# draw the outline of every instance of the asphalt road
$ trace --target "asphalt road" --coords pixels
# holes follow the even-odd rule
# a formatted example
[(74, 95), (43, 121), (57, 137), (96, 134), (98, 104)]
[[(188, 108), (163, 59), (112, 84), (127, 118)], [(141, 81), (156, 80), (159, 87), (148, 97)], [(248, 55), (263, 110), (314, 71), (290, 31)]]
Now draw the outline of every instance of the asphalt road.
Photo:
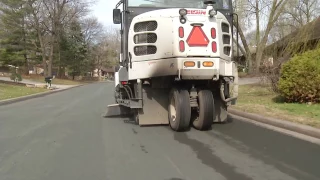
[(107, 105), (113, 102), (112, 83), (101, 83), (88, 85), (43, 97), (0, 107), (0, 180), (183, 180), (287, 180), (320, 180), (320, 146), (234, 119), (232, 123), (223, 125), (214, 125), (212, 130), (208, 132), (200, 132), (193, 129), (184, 133), (175, 133), (166, 126), (146, 127), (139, 127), (120, 119), (108, 119), (101, 117)]

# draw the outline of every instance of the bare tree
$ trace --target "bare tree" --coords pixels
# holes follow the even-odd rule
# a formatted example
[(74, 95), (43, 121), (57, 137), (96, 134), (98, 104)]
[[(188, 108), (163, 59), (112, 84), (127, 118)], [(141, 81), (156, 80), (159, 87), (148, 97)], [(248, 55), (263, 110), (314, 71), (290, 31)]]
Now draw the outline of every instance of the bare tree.
[(93, 17), (89, 17), (82, 20), (81, 24), (82, 26), (82, 30), (85, 37), (85, 42), (86, 40), (87, 44), (90, 44), (98, 42), (99, 39), (102, 38), (103, 34), (104, 28), (102, 24), (98, 22), (97, 18)]
[(52, 76), (52, 68), (53, 60), (55, 49), (55, 45), (57, 45), (57, 51), (59, 51), (59, 44), (61, 32), (66, 28), (67, 28), (72, 20), (85, 16), (89, 10), (89, 6), (92, 1), (80, 0), (28, 0), (28, 4), (32, 15), (33, 23), (32, 21), (33, 26), (36, 30), (40, 44), (41, 53), (43, 58), (43, 65), (45, 72), (45, 76)]
[(238, 15), (238, 19), (239, 23), (238, 25), (236, 20), (234, 20), (235, 27), (238, 28), (239, 35), (242, 42), (242, 46), (239, 44), (238, 46), (242, 53), (246, 58), (248, 65), (249, 70), (251, 73), (252, 67), (252, 63), (253, 59), (252, 54), (249, 47), (248, 40), (247, 42), (245, 33), (252, 24), (252, 20), (251, 22), (249, 17), (250, 15), (250, 11), (251, 7), (250, 6), (249, 1), (245, 0), (237, 0), (239, 1), (234, 1), (234, 6), (235, 4), (234, 10)]
[[(281, 14), (282, 14), (286, 4), (287, 4), (288, 0), (274, 0), (270, 1), (264, 0), (248, 0), (247, 2), (241, 1), (241, 3), (245, 4), (240, 11), (247, 12), (243, 14), (244, 18), (255, 19), (254, 23), (256, 27), (254, 31), (255, 31), (256, 35), (255, 41), (256, 41), (255, 47), (256, 51), (255, 56), (255, 68), (254, 70), (257, 74), (259, 71), (259, 69), (263, 55), (264, 50), (269, 39), (269, 36), (271, 31), (278, 19)], [(242, 43), (246, 52), (246, 56), (249, 62), (249, 72), (253, 72), (252, 53), (248, 44), (245, 34), (242, 29), (243, 25), (239, 23), (239, 32)]]
[(291, 21), (287, 23), (292, 25), (292, 27), (302, 26), (310, 22), (315, 18), (319, 16), (320, 10), (320, 2), (317, 0), (293, 0), (287, 6), (284, 16), (287, 16)]
[(120, 33), (119, 29), (109, 26), (110, 27), (106, 27), (104, 32), (102, 36), (97, 42), (93, 48), (92, 54), (91, 56), (93, 57), (95, 66), (97, 68), (100, 70), (104, 67), (104, 68), (109, 67), (113, 67), (116, 63), (117, 60), (118, 62), (120, 51)]
[(319, 17), (320, 11), (320, 4), (319, 0), (293, 0), (289, 2), (291, 3), (287, 3), (284, 10), (283, 14), (280, 16), (278, 21), (276, 22), (275, 27), (272, 33), (271, 34), (274, 41), (280, 40), (281, 39), (287, 35), (299, 29), (303, 26), (309, 23), (314, 20), (314, 19)]

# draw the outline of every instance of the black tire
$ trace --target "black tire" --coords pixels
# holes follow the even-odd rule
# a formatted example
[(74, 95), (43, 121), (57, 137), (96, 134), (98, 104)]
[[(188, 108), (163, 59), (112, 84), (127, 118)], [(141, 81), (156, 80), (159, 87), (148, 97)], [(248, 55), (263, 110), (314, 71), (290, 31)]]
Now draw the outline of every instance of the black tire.
[(170, 91), (169, 98), (168, 112), (169, 118), (169, 124), (172, 130), (177, 131), (183, 131), (188, 129), (190, 124), (191, 114), (190, 100), (188, 99), (190, 98), (189, 93), (187, 90), (179, 90), (175, 88), (174, 88)]
[(196, 129), (201, 130), (206, 130), (210, 129), (213, 122), (214, 114), (214, 101), (212, 92), (208, 90), (201, 90), (198, 94), (199, 109), (199, 113), (197, 118), (193, 121), (193, 125)]

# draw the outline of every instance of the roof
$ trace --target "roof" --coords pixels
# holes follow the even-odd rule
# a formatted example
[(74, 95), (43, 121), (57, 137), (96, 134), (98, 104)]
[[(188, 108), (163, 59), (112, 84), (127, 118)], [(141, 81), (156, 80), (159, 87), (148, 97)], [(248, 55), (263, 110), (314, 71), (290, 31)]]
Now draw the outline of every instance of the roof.
[(115, 67), (110, 68), (106, 68), (102, 67), (101, 70), (108, 73), (112, 73), (115, 72)]
[(276, 48), (279, 48), (287, 46), (290, 42), (300, 43), (298, 42), (303, 43), (307, 41), (316, 40), (320, 40), (320, 30), (319, 32), (320, 26), (320, 17), (318, 17), (318, 18), (309, 23), (308, 23), (297, 30), (288, 35), (274, 43), (268, 46), (267, 46), (265, 50), (271, 50), (271, 51)]

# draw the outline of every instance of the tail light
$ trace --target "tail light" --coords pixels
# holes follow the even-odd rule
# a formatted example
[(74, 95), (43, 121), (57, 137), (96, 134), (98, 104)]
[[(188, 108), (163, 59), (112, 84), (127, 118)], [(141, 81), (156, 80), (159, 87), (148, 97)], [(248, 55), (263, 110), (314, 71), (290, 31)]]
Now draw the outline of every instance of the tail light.
[(194, 67), (195, 66), (195, 62), (191, 61), (185, 61), (184, 64), (185, 67)]
[(185, 50), (185, 45), (184, 41), (181, 40), (179, 43), (179, 48), (180, 52), (184, 52)]
[(215, 39), (216, 37), (216, 30), (217, 29), (213, 28), (211, 30), (211, 35), (212, 39)]
[(213, 67), (214, 63), (211, 61), (205, 61), (204, 63), (203, 61), (203, 66), (206, 67)]
[(179, 27), (179, 37), (182, 38), (184, 37), (184, 28), (183, 27)]
[(217, 44), (214, 40), (214, 42), (212, 42), (212, 52), (216, 53), (217, 51)]

